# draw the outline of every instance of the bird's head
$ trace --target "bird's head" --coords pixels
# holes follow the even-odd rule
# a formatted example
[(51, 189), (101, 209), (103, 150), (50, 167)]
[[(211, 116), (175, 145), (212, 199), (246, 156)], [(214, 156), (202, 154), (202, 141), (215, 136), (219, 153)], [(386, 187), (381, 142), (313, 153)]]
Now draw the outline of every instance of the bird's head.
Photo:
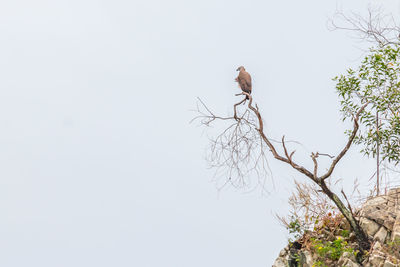
[(238, 67), (236, 71), (239, 71), (244, 70), (246, 69), (242, 66), (241, 66), (239, 67)]

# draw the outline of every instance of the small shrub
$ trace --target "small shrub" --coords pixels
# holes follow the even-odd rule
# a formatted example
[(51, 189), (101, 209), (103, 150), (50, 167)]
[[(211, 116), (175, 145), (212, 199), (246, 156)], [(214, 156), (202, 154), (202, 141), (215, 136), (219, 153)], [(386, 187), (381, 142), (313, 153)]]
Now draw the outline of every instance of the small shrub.
[(332, 241), (325, 241), (314, 239), (312, 239), (313, 249), (318, 256), (318, 260), (323, 262), (325, 259), (329, 259), (335, 261), (336, 261), (341, 257), (344, 252), (347, 252), (354, 253), (354, 249), (349, 246), (347, 241), (345, 241), (342, 237), (338, 237), (336, 240)]
[(348, 230), (341, 230), (340, 233), (340, 235), (346, 238), (350, 236), (350, 231)]
[(291, 219), (292, 220), (288, 223), (287, 227), (290, 237), (289, 236), (289, 241), (292, 242), (295, 240), (296, 240), (301, 237), (304, 233), (306, 229), (305, 230), (303, 226), (301, 223), (296, 217), (292, 216)]
[(392, 241), (387, 242), (387, 246), (390, 254), (395, 256), (398, 257), (400, 256), (400, 238), (398, 237), (397, 237)]
[(323, 262), (319, 260), (315, 262), (312, 266), (313, 267), (327, 267), (327, 265)]

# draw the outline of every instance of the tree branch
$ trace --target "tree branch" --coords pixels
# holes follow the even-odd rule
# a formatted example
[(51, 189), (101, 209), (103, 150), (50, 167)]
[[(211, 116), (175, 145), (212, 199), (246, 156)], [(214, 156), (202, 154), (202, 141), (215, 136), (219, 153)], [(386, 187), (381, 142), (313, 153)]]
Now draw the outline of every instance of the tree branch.
[[(287, 163), (294, 169), (308, 177), (322, 189), (323, 193), (332, 200), (350, 224), (355, 233), (360, 246), (361, 251), (368, 249), (370, 245), (367, 236), (363, 231), (351, 212), (351, 208), (347, 208), (338, 196), (334, 192), (330, 190), (325, 182), (326, 178), (330, 177), (336, 165), (346, 153), (349, 149), (357, 133), (359, 127), (358, 123), (360, 114), (370, 102), (365, 103), (355, 114), (353, 131), (348, 140), (346, 145), (339, 154), (334, 159), (329, 169), (326, 174), (319, 178), (317, 173), (318, 169), (318, 164), (317, 159), (319, 152), (311, 154), (314, 165), (313, 172), (298, 164), (293, 161), (294, 150), (290, 155), (285, 143), (284, 136), (282, 138), (282, 144), (284, 155), (279, 154), (274, 146), (264, 132), (264, 126), (262, 118), (257, 105), (253, 106), (253, 97), (249, 94), (244, 92), (237, 95), (246, 95), (249, 99), (248, 108), (242, 117), (246, 114), (246, 120), (235, 117), (230, 118), (236, 121), (228, 127), (223, 133), (219, 135), (212, 145), (212, 161), (217, 168), (222, 167), (228, 168), (228, 175), (230, 184), (234, 182), (231, 178), (233, 172), (240, 178), (238, 182), (241, 187), (244, 183), (243, 177), (247, 175), (249, 171), (255, 170), (257, 173), (257, 168), (260, 167), (258, 158), (254, 160), (252, 152), (255, 149), (260, 149), (258, 153), (261, 157), (264, 157), (264, 144), (266, 144), (275, 159)], [(208, 125), (208, 120), (214, 120), (218, 118), (207, 109), (208, 114), (199, 117), (206, 118), (203, 124)], [(241, 104), (245, 99), (234, 106)], [(254, 114), (256, 118), (249, 115)]]
[(286, 155), (286, 158), (280, 155), (276, 150), (274, 146), (267, 137), (264, 132), (263, 125), (263, 121), (258, 109), (253, 107), (252, 104), (253, 99), (251, 95), (245, 92), (240, 93), (249, 97), (249, 102), (248, 107), (253, 111), (257, 118), (259, 126), (257, 130), (260, 134), (264, 142), (266, 143), (274, 157), (275, 158), (283, 162), (290, 164), (296, 170), (314, 180), (314, 175), (304, 167), (293, 162), (292, 157), (294, 152), (291, 153), (291, 155)]
[(369, 101), (366, 103), (359, 109), (354, 118), (354, 124), (352, 133), (350, 136), (346, 145), (339, 154), (332, 162), (331, 165), (326, 174), (322, 175), (320, 179), (323, 180), (327, 179), (332, 173), (337, 164), (340, 160), (346, 153), (349, 149), (352, 144), (355, 137), (359, 128), (358, 120), (361, 113), (369, 103)]
[(317, 172), (318, 168), (318, 163), (316, 159), (318, 156), (319, 155), (318, 152), (316, 154), (312, 153), (311, 152), (311, 157), (313, 161), (314, 165), (314, 179), (317, 180), (318, 180)]
[(339, 10), (334, 14), (333, 18), (329, 20), (328, 27), (332, 30), (344, 30), (355, 33), (356, 37), (364, 41), (381, 45), (399, 44), (399, 38), (400, 28), (392, 15), (383, 13), (381, 9), (377, 8), (373, 8), (369, 7), (367, 16), (362, 16), (358, 14), (354, 13), (347, 15), (343, 12)]

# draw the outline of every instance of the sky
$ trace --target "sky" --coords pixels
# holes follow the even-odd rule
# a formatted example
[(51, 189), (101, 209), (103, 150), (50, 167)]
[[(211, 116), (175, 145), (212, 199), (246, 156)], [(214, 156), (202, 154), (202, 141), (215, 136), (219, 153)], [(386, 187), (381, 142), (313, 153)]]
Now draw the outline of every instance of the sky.
[[(266, 177), (269, 195), (257, 189), (250, 192), (233, 188), (217, 189), (213, 180), (214, 172), (205, 161), (210, 133), (191, 121), (198, 96), (218, 114), (230, 115), (239, 90), (234, 81), (237, 66), (244, 65), (253, 78), (253, 96), (263, 114), (268, 135), (278, 140), (284, 133), (288, 139), (300, 141), (303, 145), (296, 153), (296, 159), (308, 167), (313, 165), (308, 155), (313, 151), (336, 154), (345, 143), (344, 130), (350, 127), (350, 123), (342, 123), (332, 78), (357, 64), (362, 57), (365, 44), (354, 39), (346, 32), (328, 30), (327, 22), (337, 8), (364, 14), (368, 6), (368, 1), (240, 1), (118, 0), (18, 1), (2, 0), (0, 7), (0, 266), (14, 267), (161, 266), (171, 267), (270, 266), (287, 242), (287, 233), (274, 216), (288, 214), (287, 198), (293, 188), (293, 180), (306, 181), (303, 177), (286, 166), (269, 159), (273, 177)], [(374, 170), (374, 162), (360, 156), (353, 147), (333, 175), (343, 180), (342, 186), (350, 191), (355, 177), (361, 181), (361, 190), (367, 191), (371, 184), (368, 180)], [(400, 3), (386, 0), (384, 8), (395, 13), (400, 11)]]

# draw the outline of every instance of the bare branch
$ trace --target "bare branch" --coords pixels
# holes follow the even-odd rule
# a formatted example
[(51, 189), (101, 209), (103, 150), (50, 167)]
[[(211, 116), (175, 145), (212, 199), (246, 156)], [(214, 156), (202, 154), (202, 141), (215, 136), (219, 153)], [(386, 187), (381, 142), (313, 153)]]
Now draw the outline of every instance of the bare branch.
[(350, 136), (346, 145), (339, 154), (332, 162), (331, 165), (326, 174), (322, 175), (320, 179), (323, 180), (329, 178), (337, 164), (340, 160), (346, 153), (349, 149), (352, 144), (355, 137), (359, 128), (359, 123), (358, 125), (359, 117), (361, 113), (369, 103), (369, 101), (366, 103), (359, 109), (354, 118), (354, 124), (352, 133)]
[(235, 104), (234, 105), (234, 116), (235, 120), (239, 121), (238, 120), (236, 107), (246, 101), (246, 98), (243, 99), (243, 100)]
[(353, 216), (354, 216), (354, 214), (348, 199), (344, 191), (343, 190), (342, 188), (341, 191), (341, 192), (345, 199), (347, 203), (348, 208)]
[[(314, 175), (304, 167), (297, 164), (293, 162), (292, 158), (293, 154), (293, 152), (292, 151), (291, 156), (286, 155), (286, 158), (281, 156), (276, 150), (272, 143), (270, 141), (265, 134), (264, 131), (263, 123), (261, 115), (258, 110), (252, 106), (252, 102), (253, 100), (252, 96), (244, 92), (241, 94), (246, 94), (249, 98), (249, 102), (248, 107), (253, 111), (257, 118), (259, 127), (257, 129), (260, 134), (262, 138), (269, 148), (275, 158), (283, 162), (290, 164), (293, 168), (309, 177), (309, 178), (314, 179)], [(284, 143), (281, 144), (284, 145)]]
[(381, 45), (399, 44), (399, 38), (400, 28), (392, 15), (384, 13), (381, 8), (374, 8), (370, 7), (366, 16), (362, 16), (352, 12), (349, 15), (344, 13), (343, 11), (337, 10), (332, 19), (328, 20), (328, 27), (332, 30), (345, 30), (355, 34), (353, 35), (360, 40)]
[[(192, 121), (198, 121), (203, 125), (208, 127), (216, 121), (221, 121), (225, 123), (224, 129), (214, 138), (210, 139), (210, 147), (207, 159), (210, 167), (215, 169), (215, 174), (217, 186), (220, 190), (227, 185), (231, 185), (238, 188), (254, 188), (259, 184), (264, 190), (265, 178), (269, 173), (269, 168), (265, 151), (266, 147), (256, 129), (257, 123), (251, 111), (247, 109), (243, 112), (236, 111), (235, 117), (230, 116), (224, 117), (218, 116), (200, 99), (198, 99), (197, 112), (197, 116)], [(249, 179), (250, 173), (254, 173), (257, 178), (256, 183)], [(225, 179), (220, 182), (220, 178)]]
[[(243, 95), (249, 97), (248, 109), (239, 118), (235, 108), (247, 99), (246, 98), (240, 102), (234, 105), (235, 117), (218, 117), (212, 113), (210, 109), (204, 107), (205, 111), (198, 108), (200, 114), (197, 118), (206, 126), (217, 119), (231, 122), (219, 136), (211, 141), (211, 154), (209, 160), (211, 166), (217, 169), (224, 169), (228, 177), (224, 184), (230, 183), (231, 185), (239, 187), (247, 186), (246, 182), (244, 178), (252, 171), (256, 173), (260, 177), (265, 171), (266, 157), (264, 150), (266, 144), (275, 159), (287, 163), (294, 169), (310, 178), (316, 184), (321, 188), (323, 193), (330, 199), (331, 199), (350, 224), (355, 233), (360, 245), (360, 250), (368, 249), (370, 245), (367, 237), (349, 209), (343, 203), (337, 195), (331, 191), (325, 181), (326, 178), (330, 177), (336, 165), (346, 153), (353, 142), (359, 128), (358, 121), (361, 113), (370, 102), (366, 103), (359, 109), (354, 118), (354, 124), (353, 131), (346, 145), (339, 154), (333, 160), (329, 169), (325, 175), (319, 178), (317, 177), (318, 166), (317, 157), (321, 154), (310, 154), (314, 163), (314, 168), (313, 172), (298, 164), (293, 161), (294, 151), (289, 154), (288, 150), (285, 143), (284, 136), (282, 138), (282, 144), (284, 156), (280, 155), (265, 133), (264, 128), (263, 120), (257, 105), (252, 105), (253, 99), (250, 94), (244, 92), (236, 96)], [(328, 153), (323, 155), (331, 156)]]
[(334, 156), (332, 156), (329, 154), (325, 153), (321, 153), (317, 152), (318, 155), (321, 156), (326, 156), (332, 158), (334, 158)]
[(293, 165), (292, 157), (295, 152), (296, 151), (292, 151), (289, 156), (285, 143), (285, 139), (284, 141), (285, 136), (282, 136), (282, 145), (284, 149), (284, 152), (286, 157), (289, 161), (289, 162), (293, 167), (292, 163)]
[(318, 161), (317, 163), (318, 151), (316, 154), (312, 153), (311, 156), (312, 159), (314, 164), (314, 170), (313, 175), (314, 173), (314, 179), (317, 180), (318, 180), (317, 172), (318, 168)]

